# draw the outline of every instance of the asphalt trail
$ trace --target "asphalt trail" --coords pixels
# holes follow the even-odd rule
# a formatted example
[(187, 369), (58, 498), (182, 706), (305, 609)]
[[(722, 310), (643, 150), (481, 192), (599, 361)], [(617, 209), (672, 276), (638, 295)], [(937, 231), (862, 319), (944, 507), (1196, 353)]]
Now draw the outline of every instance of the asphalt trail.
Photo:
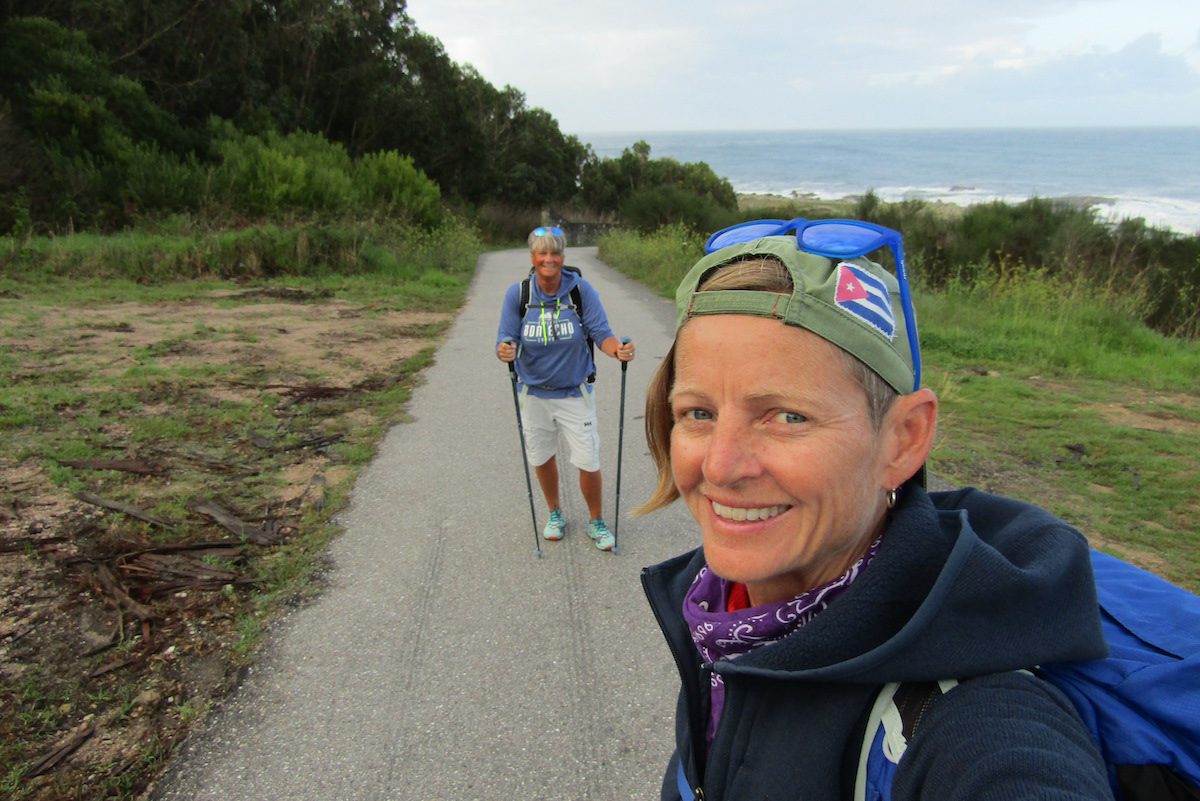
[[(673, 306), (598, 261), (593, 248), (568, 248), (567, 257), (597, 287), (617, 335), (635, 338), (639, 357), (628, 367), (618, 556), (602, 553), (585, 537), (586, 513), (573, 470), (561, 458), (564, 511), (571, 526), (563, 542), (543, 543), (544, 558), (536, 559), (509, 379), (492, 350), (503, 291), (529, 270), (526, 250), (504, 251), (483, 256), (466, 303), (411, 402), (412, 421), (390, 430), (375, 461), (361, 474), (340, 522), (346, 531), (333, 545), (329, 586), (318, 600), (290, 614), (273, 629), (263, 655), (239, 688), (189, 741), (157, 785), (152, 799), (404, 799), (591, 799), (657, 799), (661, 772), (671, 749), (677, 676), (640, 589), (639, 569), (693, 547), (696, 538), (688, 515), (680, 506), (641, 519), (627, 513), (648, 497), (655, 482), (642, 431), (645, 388), (673, 335)], [(606, 514), (612, 524), (616, 472), (620, 375), (619, 363), (598, 354), (598, 395)], [(533, 481), (539, 528), (547, 514)]]

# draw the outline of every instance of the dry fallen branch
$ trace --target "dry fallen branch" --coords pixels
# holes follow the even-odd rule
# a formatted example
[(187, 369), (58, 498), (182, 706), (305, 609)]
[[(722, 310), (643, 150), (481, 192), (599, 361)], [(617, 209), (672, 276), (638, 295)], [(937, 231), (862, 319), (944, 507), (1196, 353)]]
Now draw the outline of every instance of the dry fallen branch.
[(201, 498), (193, 498), (185, 505), (189, 510), (201, 515), (208, 517), (234, 534), (257, 545), (267, 545), (275, 543), (276, 538), (272, 533), (261, 528), (252, 526), (239, 518), (227, 509), (215, 501)]
[(59, 460), (59, 464), (69, 467), (75, 468), (118, 471), (150, 476), (160, 475), (164, 472), (161, 467), (149, 463), (143, 460), (135, 459), (81, 459), (79, 460)]
[(87, 679), (94, 679), (112, 672), (139, 664), (146, 659), (145, 654), (140, 654), (128, 658), (106, 664), (87, 674)]
[(157, 517), (130, 505), (117, 501), (101, 498), (90, 493), (81, 491), (75, 494), (77, 498), (87, 503), (119, 512), (151, 524), (174, 531), (176, 527), (174, 523)]
[(44, 546), (67, 541), (69, 538), (62, 536), (53, 536), (49, 537), (22, 537), (0, 541), (0, 553), (5, 553), (23, 551), (29, 548), (39, 549)]
[(81, 724), (68, 733), (64, 739), (39, 760), (30, 766), (27, 777), (34, 777), (49, 771), (78, 748), (84, 742), (93, 735), (95, 730), (93, 723), (89, 720)]
[(149, 576), (159, 580), (172, 579), (193, 580), (197, 582), (212, 582), (227, 583), (235, 580), (239, 577), (236, 571), (216, 566), (185, 555), (144, 553), (127, 560), (123, 558), (118, 561), (118, 566), (127, 574), (133, 576)]
[(340, 441), (345, 438), (343, 434), (337, 434), (333, 435), (323, 435), (312, 437), (291, 445), (281, 446), (276, 450), (284, 452), (310, 447), (316, 449), (322, 448)]

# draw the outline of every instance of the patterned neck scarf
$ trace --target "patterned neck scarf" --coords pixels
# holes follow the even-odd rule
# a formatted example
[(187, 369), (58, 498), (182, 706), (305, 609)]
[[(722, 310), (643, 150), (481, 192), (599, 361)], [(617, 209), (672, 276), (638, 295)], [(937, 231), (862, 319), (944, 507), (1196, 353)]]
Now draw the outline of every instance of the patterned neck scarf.
[[(777, 641), (808, 622), (818, 613), (824, 609), (858, 577), (874, 557), (882, 541), (881, 537), (872, 542), (865, 554), (843, 575), (787, 601), (729, 612), (725, 611), (732, 583), (716, 575), (705, 566), (698, 573), (684, 599), (683, 614), (689, 626), (694, 644), (705, 663), (734, 659), (754, 649)], [(711, 674), (711, 699), (710, 714), (706, 731), (706, 743), (710, 746), (723, 709), (724, 681), (714, 670)]]

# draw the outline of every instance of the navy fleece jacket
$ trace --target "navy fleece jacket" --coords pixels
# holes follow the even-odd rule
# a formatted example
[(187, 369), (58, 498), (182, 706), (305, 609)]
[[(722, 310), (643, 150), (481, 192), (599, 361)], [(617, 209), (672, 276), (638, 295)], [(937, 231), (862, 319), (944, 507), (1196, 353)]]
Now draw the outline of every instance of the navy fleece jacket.
[[(1039, 508), (971, 489), (931, 495), (910, 486), (890, 516), (882, 546), (867, 570), (827, 609), (789, 636), (730, 661), (702, 666), (680, 611), (684, 594), (704, 560), (699, 550), (642, 571), (645, 590), (680, 670), (682, 685), (677, 707), (676, 751), (663, 778), (662, 798), (677, 799), (676, 762), (682, 760), (689, 786), (702, 789), (705, 801), (760, 799), (851, 799), (867, 714), (878, 690), (884, 682), (969, 678), (935, 707), (910, 744), (893, 785), (894, 801), (978, 799), (1111, 799), (1101, 758), (1069, 702), (1050, 684), (1013, 670), (1051, 662), (1097, 658), (1105, 654), (1086, 542), (1079, 532)], [(708, 670), (720, 671), (725, 683), (725, 707), (709, 753), (704, 754), (703, 733), (708, 711)]]

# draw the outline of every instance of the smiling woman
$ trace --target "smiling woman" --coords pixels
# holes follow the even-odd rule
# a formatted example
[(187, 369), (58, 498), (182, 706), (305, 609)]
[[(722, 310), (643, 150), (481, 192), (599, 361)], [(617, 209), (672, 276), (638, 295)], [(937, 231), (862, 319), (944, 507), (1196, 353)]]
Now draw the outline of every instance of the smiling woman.
[[(710, 254), (693, 266), (676, 293), (679, 331), (651, 385), (645, 410), (648, 441), (660, 478), (643, 514), (682, 498), (697, 523), (703, 547), (643, 571), (643, 585), (682, 675), (675, 753), (663, 778), (664, 799), (845, 798), (852, 796), (868, 714), (885, 684), (967, 677), (925, 719), (896, 770), (891, 798), (969, 799), (982, 797), (1109, 798), (1104, 765), (1079, 717), (1053, 685), (1013, 668), (1099, 657), (1104, 653), (1087, 545), (1080, 533), (1037, 508), (972, 490), (926, 493), (923, 466), (935, 435), (938, 399), (919, 385), (915, 320), (907, 303), (899, 233), (856, 221), (771, 220), (737, 226), (710, 237)], [(866, 247), (886, 247), (894, 253), (897, 277), (867, 258)]]
[[(613, 333), (598, 294), (577, 269), (565, 267), (566, 236), (560, 227), (537, 227), (528, 236), (531, 266), (529, 277), (508, 287), (502, 306), (495, 348), (497, 357), (509, 366), (527, 470), (531, 462), (550, 512), (541, 537), (554, 543), (565, 536), (568, 523), (561, 508), (557, 454), (560, 433), (567, 442), (570, 461), (579, 470), (579, 486), (588, 508), (587, 535), (600, 551), (616, 551), (617, 539), (602, 517), (602, 478), (600, 470), (600, 448), (593, 385), (596, 373), (592, 343), (606, 355), (626, 363), (634, 358), (635, 348), (629, 339), (619, 342)], [(536, 535), (536, 514), (530, 494), (530, 505)]]

